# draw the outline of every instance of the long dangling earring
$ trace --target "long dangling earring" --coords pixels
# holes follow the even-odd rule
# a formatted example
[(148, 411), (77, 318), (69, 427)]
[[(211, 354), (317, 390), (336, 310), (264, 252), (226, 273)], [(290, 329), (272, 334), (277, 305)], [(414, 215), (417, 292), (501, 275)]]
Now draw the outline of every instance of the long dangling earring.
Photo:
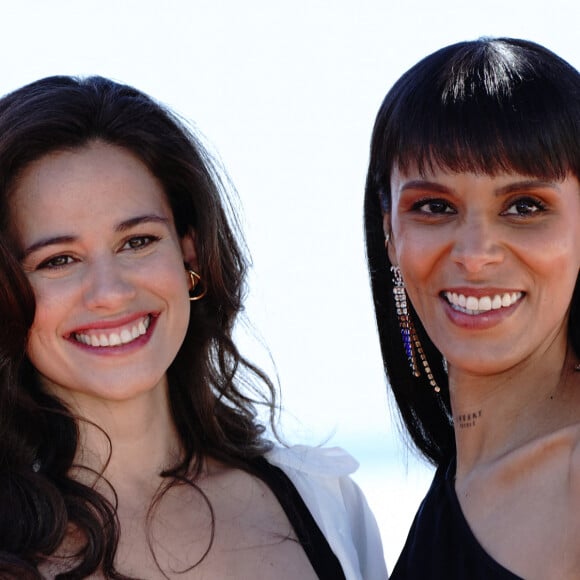
[(420, 375), (416, 360), (415, 351), (413, 344), (413, 336), (415, 332), (414, 326), (409, 316), (405, 288), (400, 269), (398, 266), (391, 266), (391, 271), (393, 275), (393, 292), (398, 319), (404, 347), (412, 374), (418, 378)]
[(425, 372), (427, 378), (436, 393), (440, 393), (440, 389), (435, 380), (425, 355), (408, 308), (405, 287), (401, 272), (399, 266), (391, 266), (391, 271), (393, 275), (393, 294), (403, 342), (409, 365), (412, 373), (414, 377), (420, 377), (420, 372), (417, 363), (417, 353)]
[(199, 274), (192, 270), (188, 268), (187, 272), (190, 278), (191, 284), (189, 300), (192, 302), (202, 299), (207, 293), (207, 288), (203, 288), (199, 293), (192, 295), (191, 294), (201, 282), (201, 278)]

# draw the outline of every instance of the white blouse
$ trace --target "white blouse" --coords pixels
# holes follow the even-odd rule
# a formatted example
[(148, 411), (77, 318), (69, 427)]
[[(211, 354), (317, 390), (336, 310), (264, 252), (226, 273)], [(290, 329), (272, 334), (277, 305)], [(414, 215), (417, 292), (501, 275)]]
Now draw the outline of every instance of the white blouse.
[(347, 580), (384, 580), (388, 578), (378, 526), (362, 492), (350, 476), (359, 466), (358, 462), (341, 448), (320, 448), (298, 445), (289, 448), (275, 447), (264, 456), (269, 462), (283, 470), (295, 486), (341, 564)]

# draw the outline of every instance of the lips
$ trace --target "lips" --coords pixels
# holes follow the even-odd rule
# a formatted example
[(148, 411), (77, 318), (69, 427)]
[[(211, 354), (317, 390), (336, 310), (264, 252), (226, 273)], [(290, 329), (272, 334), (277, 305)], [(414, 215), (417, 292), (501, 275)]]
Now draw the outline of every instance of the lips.
[(494, 293), (489, 295), (477, 296), (447, 291), (442, 294), (453, 310), (466, 314), (475, 316), (480, 314), (487, 313), (493, 310), (499, 310), (513, 306), (523, 297), (523, 293), (519, 291), (513, 292)]
[(70, 338), (82, 344), (94, 347), (103, 348), (109, 348), (128, 344), (136, 340), (140, 337), (146, 334), (151, 322), (151, 315), (147, 314), (138, 319), (126, 324), (113, 329), (97, 328), (86, 328), (81, 331), (71, 333)]

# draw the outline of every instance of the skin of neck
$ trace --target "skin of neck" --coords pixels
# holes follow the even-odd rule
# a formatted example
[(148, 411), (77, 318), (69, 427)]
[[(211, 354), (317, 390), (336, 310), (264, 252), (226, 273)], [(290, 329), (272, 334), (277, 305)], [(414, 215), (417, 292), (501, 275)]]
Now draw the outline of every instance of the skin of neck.
[[(179, 460), (180, 452), (179, 438), (169, 408), (167, 380), (164, 376), (156, 387), (127, 400), (105, 400), (76, 392), (58, 390), (54, 394), (62, 399), (76, 417), (79, 428), (79, 442), (75, 459), (75, 464), (87, 467), (104, 476), (113, 486), (118, 493), (125, 489), (129, 494), (131, 489), (156, 488), (160, 480), (158, 476), (162, 470), (173, 465)], [(75, 469), (73, 475), (82, 479), (93, 477), (85, 469)]]
[(448, 363), (449, 385), (457, 449), (457, 477), (467, 474), (478, 466), (494, 460), (538, 438), (579, 421), (580, 396), (578, 392), (579, 374), (574, 369), (578, 362), (563, 339), (550, 344), (545, 350), (520, 362), (513, 367), (496, 374), (475, 374)]

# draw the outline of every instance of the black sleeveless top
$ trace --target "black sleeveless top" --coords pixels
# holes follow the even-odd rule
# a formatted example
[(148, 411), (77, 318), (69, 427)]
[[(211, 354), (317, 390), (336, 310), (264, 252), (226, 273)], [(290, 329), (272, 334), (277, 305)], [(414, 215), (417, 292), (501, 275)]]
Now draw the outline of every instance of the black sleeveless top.
[(250, 461), (255, 475), (261, 479), (272, 491), (286, 514), (312, 566), (320, 580), (346, 580), (345, 576), (340, 563), (294, 485), (285, 473), (279, 468), (269, 463), (263, 458), (258, 458)]
[(437, 470), (432, 484), (415, 517), (405, 545), (391, 576), (391, 580), (522, 580), (491, 558), (475, 538), (462, 512), (455, 490), (454, 481), (455, 465), (454, 461), (447, 469), (442, 467)]

